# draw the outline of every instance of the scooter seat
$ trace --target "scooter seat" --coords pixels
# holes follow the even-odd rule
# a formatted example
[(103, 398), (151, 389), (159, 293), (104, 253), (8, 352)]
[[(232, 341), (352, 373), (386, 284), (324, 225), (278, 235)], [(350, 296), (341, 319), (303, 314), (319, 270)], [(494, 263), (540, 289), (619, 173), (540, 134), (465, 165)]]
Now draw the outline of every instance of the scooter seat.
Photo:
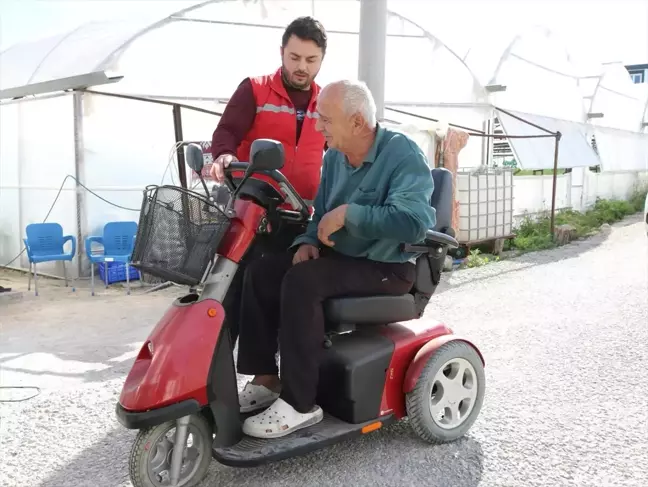
[(349, 297), (328, 299), (324, 304), (324, 311), (326, 319), (331, 325), (340, 324), (350, 325), (383, 324), (400, 321), (416, 320), (417, 316), (414, 298), (412, 294), (395, 296), (383, 296)]

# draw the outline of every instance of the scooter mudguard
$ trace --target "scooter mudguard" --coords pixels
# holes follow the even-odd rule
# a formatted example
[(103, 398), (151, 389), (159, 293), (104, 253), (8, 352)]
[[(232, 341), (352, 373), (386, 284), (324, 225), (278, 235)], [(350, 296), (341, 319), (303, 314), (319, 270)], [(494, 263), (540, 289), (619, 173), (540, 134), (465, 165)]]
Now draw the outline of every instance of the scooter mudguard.
[(485, 360), (480, 350), (472, 342), (465, 338), (454, 334), (439, 336), (425, 344), (417, 353), (408, 368), (404, 379), (402, 392), (407, 394), (413, 391), (422, 372), (430, 357), (443, 345), (451, 341), (462, 341), (468, 344), (476, 351), (480, 358), (484, 366)]
[(194, 294), (175, 300), (144, 343), (125, 381), (119, 401), (122, 408), (130, 412), (140, 412), (153, 410), (184, 402), (203, 407), (208, 404), (207, 383), (210, 368), (225, 316), (224, 308), (218, 301), (207, 299), (196, 302)]

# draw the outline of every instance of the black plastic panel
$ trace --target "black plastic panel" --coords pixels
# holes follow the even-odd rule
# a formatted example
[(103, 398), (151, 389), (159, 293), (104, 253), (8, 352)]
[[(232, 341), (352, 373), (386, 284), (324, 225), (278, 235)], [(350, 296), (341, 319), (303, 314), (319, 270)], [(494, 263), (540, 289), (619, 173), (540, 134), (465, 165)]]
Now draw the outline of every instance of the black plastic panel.
[(209, 404), (216, 426), (216, 432), (215, 443), (220, 445), (227, 446), (235, 444), (242, 438), (242, 432), (240, 418), (240, 411), (237, 382), (229, 331), (226, 327), (222, 327), (217, 345), (213, 355), (207, 382), (207, 396)]
[(318, 389), (317, 403), (327, 412), (349, 423), (358, 424), (375, 418), (379, 415), (386, 374), (395, 347), (391, 340), (376, 333), (371, 329), (363, 329), (347, 334), (332, 336), (332, 347), (323, 351)]

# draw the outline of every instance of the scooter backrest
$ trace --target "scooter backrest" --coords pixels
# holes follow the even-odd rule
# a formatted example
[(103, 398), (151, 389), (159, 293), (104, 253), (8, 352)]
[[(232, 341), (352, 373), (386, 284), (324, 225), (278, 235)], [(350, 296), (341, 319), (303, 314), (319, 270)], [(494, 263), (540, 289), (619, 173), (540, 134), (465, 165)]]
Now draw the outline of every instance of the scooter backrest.
[(453, 181), (452, 174), (448, 169), (441, 167), (431, 169), (431, 173), (434, 183), (434, 190), (431, 199), (430, 204), (436, 211), (436, 224), (433, 230), (454, 236), (454, 230), (452, 229), (453, 199)]
[[(416, 300), (417, 312), (421, 317), (430, 298), (434, 293), (440, 280), (445, 258), (446, 252), (430, 254), (424, 253), (417, 258), (416, 265), (416, 276), (412, 291)], [(453, 187), (452, 173), (444, 168), (435, 168), (430, 171), (434, 182), (434, 190), (430, 202), (431, 206), (436, 209), (436, 224), (433, 230), (447, 234), (454, 237), (455, 233), (452, 227)], [(422, 294), (417, 297), (417, 292)]]

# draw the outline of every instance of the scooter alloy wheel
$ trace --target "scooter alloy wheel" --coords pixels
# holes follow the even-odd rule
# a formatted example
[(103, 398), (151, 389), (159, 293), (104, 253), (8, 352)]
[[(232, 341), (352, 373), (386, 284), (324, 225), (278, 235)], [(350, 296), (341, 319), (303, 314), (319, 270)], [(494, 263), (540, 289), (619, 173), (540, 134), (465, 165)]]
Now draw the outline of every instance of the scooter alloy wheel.
[(482, 361), (473, 347), (462, 341), (453, 341), (443, 345), (430, 357), (421, 374), (414, 389), (406, 395), (406, 406), (410, 423), (415, 432), (423, 439), (431, 443), (443, 443), (453, 441), (464, 435), (470, 428), (479, 414), (483, 402), (485, 390), (485, 375)]
[[(139, 431), (131, 451), (129, 462), (130, 479), (134, 487), (170, 487), (175, 485), (172, 481), (172, 462), (179, 422), (175, 421), (170, 421), (151, 428), (144, 429)], [(211, 427), (202, 415), (192, 415), (186, 423), (186, 435), (177, 487), (192, 487), (198, 485), (205, 477), (211, 461), (211, 449), (213, 438)]]

